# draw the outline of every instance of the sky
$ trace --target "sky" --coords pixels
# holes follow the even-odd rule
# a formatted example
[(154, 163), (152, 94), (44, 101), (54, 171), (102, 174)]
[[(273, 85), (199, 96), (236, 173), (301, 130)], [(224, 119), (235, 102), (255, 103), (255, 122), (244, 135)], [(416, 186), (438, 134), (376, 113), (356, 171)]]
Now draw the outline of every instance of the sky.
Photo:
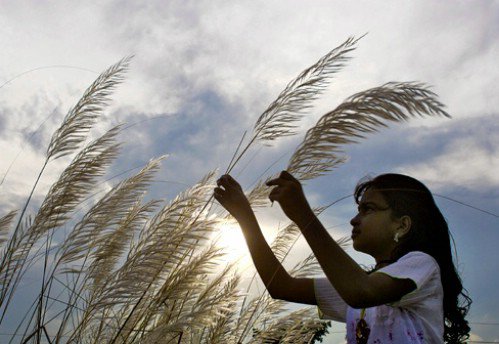
[[(452, 119), (421, 119), (392, 125), (356, 144), (344, 147), (350, 159), (327, 175), (305, 183), (305, 190), (313, 206), (325, 205), (351, 193), (358, 180), (365, 176), (388, 172), (407, 173), (423, 181), (432, 191), (451, 228), (458, 255), (458, 269), (474, 303), (469, 315), (474, 341), (499, 341), (499, 262), (496, 247), (499, 240), (499, 133), (497, 85), (499, 81), (499, 1), (327, 1), (188, 1), (0, 1), (0, 140), (1, 158), (0, 165), (2, 214), (19, 207), (43, 162), (50, 136), (69, 109), (102, 70), (126, 56), (134, 55), (125, 83), (116, 91), (106, 115), (97, 126), (96, 133), (122, 122), (134, 124), (121, 135), (124, 152), (112, 167), (110, 176), (144, 164), (153, 157), (168, 155), (151, 193), (153, 197), (171, 198), (213, 169), (225, 170), (245, 130), (249, 132), (258, 117), (294, 76), (351, 36), (362, 38), (348, 63), (302, 121), (297, 136), (277, 141), (272, 147), (256, 147), (233, 172), (246, 190), (265, 172), (267, 176), (285, 168), (287, 160), (309, 127), (322, 115), (353, 93), (391, 81), (419, 81), (429, 84), (445, 106)], [(350, 234), (349, 220), (355, 213), (354, 201), (349, 198), (328, 209), (321, 218), (333, 237), (340, 238)], [(267, 236), (275, 234), (276, 222), (284, 219), (277, 206), (257, 213)], [(37, 197), (41, 197), (62, 167), (62, 160), (50, 166), (41, 183)], [(335, 323), (326, 343), (343, 343), (344, 325)], [(349, 253), (362, 263), (372, 263), (369, 258), (350, 249)], [(297, 256), (309, 252), (303, 241), (295, 249)]]

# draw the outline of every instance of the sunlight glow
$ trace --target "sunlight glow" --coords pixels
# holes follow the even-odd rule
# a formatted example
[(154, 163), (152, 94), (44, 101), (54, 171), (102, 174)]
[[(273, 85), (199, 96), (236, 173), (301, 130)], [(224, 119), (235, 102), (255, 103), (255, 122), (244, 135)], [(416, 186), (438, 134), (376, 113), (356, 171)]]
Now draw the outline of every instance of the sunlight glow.
[(219, 225), (218, 246), (222, 248), (226, 254), (222, 259), (226, 262), (237, 262), (238, 268), (245, 268), (250, 262), (250, 255), (243, 235), (241, 229), (237, 223), (231, 222), (224, 222)]

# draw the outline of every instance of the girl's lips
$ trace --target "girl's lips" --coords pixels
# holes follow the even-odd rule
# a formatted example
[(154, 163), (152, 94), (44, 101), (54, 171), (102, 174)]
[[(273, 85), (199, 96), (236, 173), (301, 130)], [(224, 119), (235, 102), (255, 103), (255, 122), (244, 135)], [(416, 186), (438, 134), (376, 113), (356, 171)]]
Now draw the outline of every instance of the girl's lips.
[(355, 230), (353, 230), (351, 236), (352, 239), (360, 234), (360, 232)]

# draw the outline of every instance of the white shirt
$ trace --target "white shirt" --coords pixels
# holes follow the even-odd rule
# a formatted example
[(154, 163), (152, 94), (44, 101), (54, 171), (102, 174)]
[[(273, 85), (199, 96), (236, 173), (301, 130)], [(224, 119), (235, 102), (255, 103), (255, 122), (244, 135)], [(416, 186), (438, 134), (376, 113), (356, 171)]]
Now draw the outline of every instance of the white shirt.
[[(399, 344), (412, 343), (443, 343), (444, 324), (443, 307), (443, 291), (440, 276), (440, 269), (435, 259), (426, 253), (416, 251), (406, 254), (394, 263), (378, 270), (373, 273), (383, 273), (395, 278), (410, 279), (415, 282), (417, 289), (403, 296), (399, 301), (366, 309), (365, 319), (371, 331), (368, 339), (368, 344), (395, 343)], [(327, 278), (314, 279), (315, 294), (321, 317), (342, 322), (346, 322), (347, 334), (346, 338), (348, 343), (355, 344), (355, 328), (360, 316), (360, 310), (349, 307), (336, 291)]]

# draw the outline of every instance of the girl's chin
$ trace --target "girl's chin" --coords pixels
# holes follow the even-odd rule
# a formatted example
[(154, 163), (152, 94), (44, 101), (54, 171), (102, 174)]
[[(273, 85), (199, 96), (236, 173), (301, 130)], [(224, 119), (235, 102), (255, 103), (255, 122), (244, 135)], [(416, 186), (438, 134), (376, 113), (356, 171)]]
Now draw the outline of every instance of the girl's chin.
[(358, 240), (357, 242), (353, 236), (352, 239), (352, 245), (353, 249), (357, 251), (361, 251), (359, 245)]
[(353, 237), (352, 239), (352, 247), (355, 251), (368, 254), (367, 253), (366, 250), (362, 246), (362, 244), (357, 240), (359, 239), (355, 240)]

